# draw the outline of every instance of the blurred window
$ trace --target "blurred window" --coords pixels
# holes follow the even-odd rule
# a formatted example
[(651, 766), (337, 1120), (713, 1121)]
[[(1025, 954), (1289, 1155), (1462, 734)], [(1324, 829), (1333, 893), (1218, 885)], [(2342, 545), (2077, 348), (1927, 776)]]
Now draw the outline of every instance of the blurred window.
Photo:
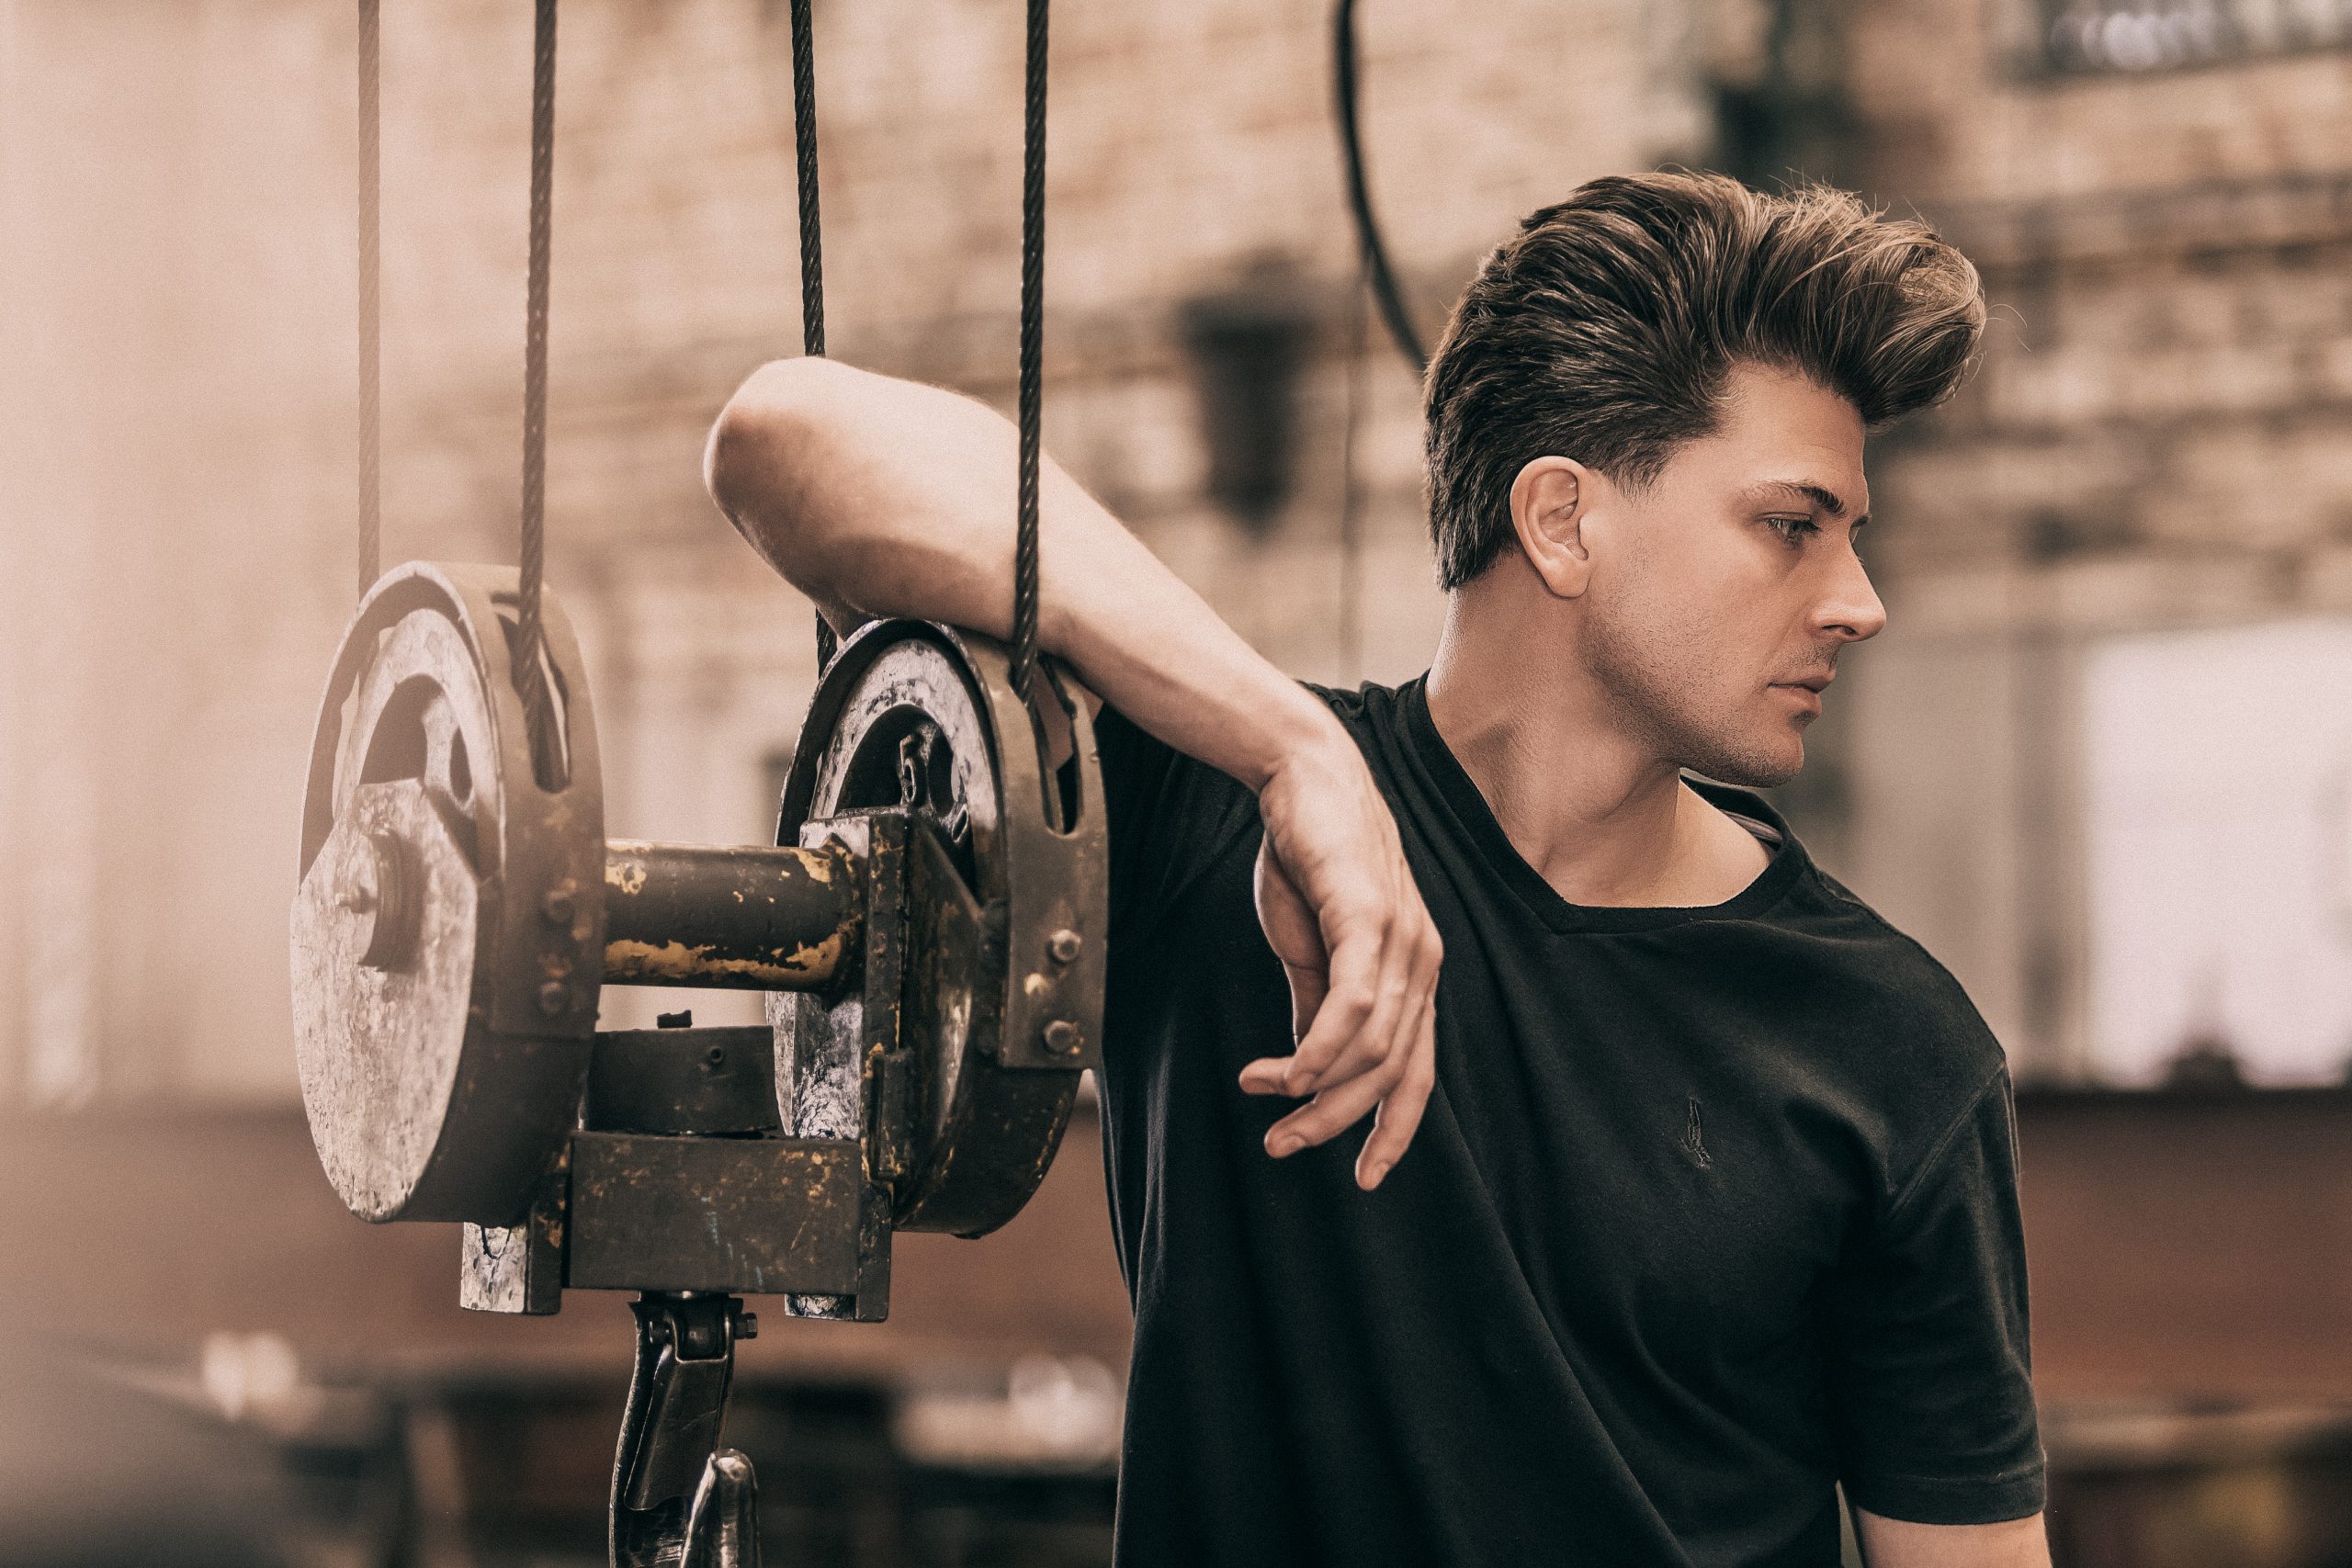
[(2179, 68), (2248, 57), (2352, 45), (2352, 0), (2043, 0), (2049, 62), (2059, 71), (2133, 73)]
[(2352, 620), (2304, 620), (2246, 627), (2117, 637), (2091, 651), (2083, 693), (2090, 1043), (2098, 1077), (2125, 1084), (2235, 1077), (2267, 1087), (2343, 1081), (2352, 1051)]

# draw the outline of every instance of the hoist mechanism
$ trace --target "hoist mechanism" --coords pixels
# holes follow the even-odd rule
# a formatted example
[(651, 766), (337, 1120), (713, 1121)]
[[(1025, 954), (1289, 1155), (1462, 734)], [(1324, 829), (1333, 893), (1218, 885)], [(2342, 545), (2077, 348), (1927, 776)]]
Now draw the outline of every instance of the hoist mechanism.
[[(1100, 1039), (1107, 883), (1100, 784), (1087, 707), (1051, 660), (1020, 695), (1000, 644), (927, 622), (876, 622), (843, 642), (806, 715), (772, 845), (709, 846), (605, 840), (595, 725), (585, 669), (560, 601), (542, 599), (543, 723), (531, 724), (514, 682), (516, 573), (510, 568), (411, 563), (386, 575), (363, 602), (334, 664), (312, 748), (291, 933), (297, 1055), (304, 1101), (322, 1167), (347, 1207), (366, 1220), (463, 1221), (458, 1296), (475, 1311), (553, 1314), (566, 1288), (638, 1291), (639, 1352), (612, 1495), (615, 1563), (757, 1562), (749, 1461), (717, 1447), (736, 1343), (755, 1331), (741, 1295), (780, 1294), (787, 1314), (878, 1320), (888, 1313), (891, 1235), (902, 1228), (978, 1235), (1012, 1218), (1045, 1176)], [(769, 1026), (596, 1031), (598, 994), (605, 984), (741, 987), (769, 991)]]
[[(1087, 710), (1051, 665), (1023, 701), (997, 644), (929, 623), (877, 622), (843, 644), (802, 726), (774, 846), (699, 846), (605, 839), (594, 718), (578, 648), (557, 600), (543, 599), (542, 673), (551, 709), (537, 745), (513, 678), (514, 570), (413, 562), (387, 575), (364, 602), (336, 659), (312, 749), (292, 932), (298, 1061), (310, 1122), (325, 1171), (347, 1207), (365, 1219), (467, 1223), (466, 1304), (489, 1311), (552, 1312), (560, 1287), (779, 1293), (831, 1299), (826, 1315), (882, 1316), (891, 1230), (985, 1234), (1017, 1213), (1049, 1163), (1100, 1034), (1105, 844)], [(772, 991), (771, 1028), (595, 1032), (597, 994), (605, 983)]]
[[(1098, 766), (1083, 697), (1037, 644), (1047, 0), (1026, 0), (1019, 441), (1012, 645), (911, 620), (870, 623), (842, 644), (819, 622), (820, 679), (801, 728), (772, 846), (707, 846), (606, 840), (589, 681), (566, 615), (542, 582), (557, 0), (535, 0), (519, 567), (410, 563), (379, 579), (379, 0), (359, 0), (359, 607), (334, 663), (311, 756), (290, 940), (298, 1069), (315, 1146), (336, 1193), (365, 1220), (461, 1222), (460, 1303), (481, 1312), (554, 1314), (566, 1289), (636, 1290), (637, 1356), (614, 1469), (609, 1559), (618, 1568), (759, 1568), (755, 1483), (748, 1458), (720, 1445), (736, 1344), (757, 1331), (741, 1295), (781, 1295), (787, 1314), (876, 1321), (888, 1313), (891, 1235), (903, 1228), (978, 1236), (1012, 1218), (1045, 1177), (1100, 1041), (1108, 857)], [(804, 351), (824, 353), (811, 0), (791, 0)], [(766, 1027), (597, 1031), (605, 984), (748, 988), (769, 992)]]

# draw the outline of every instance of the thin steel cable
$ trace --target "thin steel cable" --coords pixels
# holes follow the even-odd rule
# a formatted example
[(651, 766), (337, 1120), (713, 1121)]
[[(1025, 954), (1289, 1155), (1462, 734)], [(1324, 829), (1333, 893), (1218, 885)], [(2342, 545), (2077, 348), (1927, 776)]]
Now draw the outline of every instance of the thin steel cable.
[(791, 0), (791, 36), (804, 355), (821, 357), (826, 354), (813, 47), (812, 0)]
[(1338, 637), (1342, 684), (1363, 682), (1361, 491), (1356, 460), (1357, 434), (1361, 413), (1369, 286), (1368, 268), (1360, 268), (1351, 287), (1349, 303), (1350, 330), (1345, 370), (1341, 458), (1341, 487), (1339, 520), (1339, 593)]
[(548, 279), (550, 251), (552, 149), (554, 128), (557, 0), (536, 0), (526, 309), (525, 407), (519, 589), (514, 657), (514, 682), (539, 752), (548, 705), (541, 665), (541, 588), (544, 551)]
[(379, 0), (357, 0), (357, 592), (363, 599), (380, 573), (380, 47)]
[[(791, 0), (790, 22), (804, 355), (820, 358), (826, 354), (813, 47), (812, 0)], [(820, 612), (815, 617), (816, 643), (820, 674), (831, 664), (838, 647), (834, 632)]]
[(1355, 0), (1336, 0), (1333, 19), (1335, 117), (1339, 123), (1349, 197), (1363, 255), (1380, 310), (1391, 335), (1418, 375), (1426, 368), (1427, 357), (1389, 260), (1371, 200), (1360, 133), (1358, 103), (1360, 65), (1354, 16)]
[(1037, 654), (1039, 578), (1038, 478), (1041, 432), (1042, 344), (1048, 0), (1028, 0), (1026, 48), (1018, 408), (1019, 467), (1012, 681), (1015, 692), (1029, 694)]

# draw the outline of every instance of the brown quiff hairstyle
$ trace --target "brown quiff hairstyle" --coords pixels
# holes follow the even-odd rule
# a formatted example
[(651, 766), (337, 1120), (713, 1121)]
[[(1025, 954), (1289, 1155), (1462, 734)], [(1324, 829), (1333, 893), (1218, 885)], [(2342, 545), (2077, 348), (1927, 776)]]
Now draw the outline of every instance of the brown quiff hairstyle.
[(1427, 375), (1425, 407), (1430, 523), (1442, 586), (1453, 590), (1482, 573), (1514, 538), (1509, 494), (1521, 467), (1543, 455), (1572, 457), (1634, 489), (1654, 480), (1679, 444), (1713, 432), (1732, 367), (1748, 361), (1798, 372), (1849, 400), (1871, 428), (1948, 398), (1970, 369), (1986, 317), (1980, 282), (1969, 260), (1921, 222), (1888, 219), (1849, 193), (1815, 186), (1770, 196), (1714, 174), (1667, 173), (1597, 179), (1525, 220), (1518, 234), (1490, 254), (1457, 304)]

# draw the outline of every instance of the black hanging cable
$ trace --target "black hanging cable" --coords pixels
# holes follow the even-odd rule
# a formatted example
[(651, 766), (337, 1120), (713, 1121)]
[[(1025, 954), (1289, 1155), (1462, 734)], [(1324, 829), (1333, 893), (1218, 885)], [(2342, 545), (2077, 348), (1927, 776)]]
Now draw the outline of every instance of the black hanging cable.
[(1011, 679), (1015, 693), (1029, 695), (1036, 660), (1038, 623), (1038, 479), (1041, 429), (1043, 276), (1045, 237), (1045, 182), (1048, 0), (1027, 0), (1018, 408), (1019, 459), (1015, 590)]
[(1362, 588), (1361, 492), (1356, 460), (1356, 445), (1363, 394), (1363, 366), (1366, 344), (1368, 277), (1360, 268), (1350, 289), (1348, 311), (1350, 326), (1345, 372), (1341, 454), (1341, 487), (1339, 520), (1339, 588), (1338, 642), (1342, 682), (1363, 681)]
[(813, 52), (812, 0), (791, 0), (791, 37), (804, 355), (821, 357), (826, 354)]
[[(820, 358), (826, 354), (813, 52), (812, 0), (791, 0), (790, 23), (804, 355)], [(839, 640), (820, 612), (815, 618), (816, 642), (820, 673), (831, 662)]]
[(357, 590), (363, 599), (378, 579), (380, 569), (380, 197), (379, 0), (357, 0), (357, 324), (358, 332), (357, 432), (358, 463), (356, 504), (358, 530)]
[(1427, 358), (1387, 255), (1369, 193), (1360, 132), (1358, 105), (1359, 57), (1354, 19), (1355, 0), (1335, 0), (1333, 32), (1335, 108), (1340, 134), (1349, 196), (1363, 264), (1390, 335), (1419, 375), (1426, 367)]
[(534, 735), (536, 754), (544, 754), (548, 703), (541, 659), (541, 583), (544, 558), (548, 326), (555, 82), (557, 0), (536, 0), (526, 305), (526, 370), (519, 593), (513, 660), (514, 684)]

